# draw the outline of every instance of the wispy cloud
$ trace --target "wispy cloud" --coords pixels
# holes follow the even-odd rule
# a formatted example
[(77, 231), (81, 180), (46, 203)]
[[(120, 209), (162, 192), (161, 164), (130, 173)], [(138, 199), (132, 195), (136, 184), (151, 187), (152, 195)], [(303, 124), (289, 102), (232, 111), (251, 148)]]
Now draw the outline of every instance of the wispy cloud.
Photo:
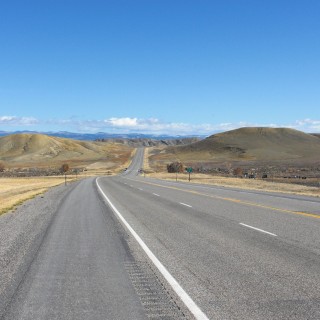
[(311, 132), (320, 132), (320, 120), (304, 119), (305, 120), (300, 120), (296, 121), (293, 127), (299, 130)]
[(0, 116), (0, 125), (19, 126), (29, 126), (33, 125), (38, 124), (38, 120), (36, 118), (32, 117), (25, 117), (7, 116)]
[(302, 120), (298, 120), (292, 124), (260, 123), (239, 122), (235, 123), (228, 123), (210, 124), (206, 123), (200, 124), (194, 124), (179, 122), (167, 122), (154, 118), (144, 119), (123, 117), (125, 118), (117, 118), (113, 117), (105, 120), (81, 121), (77, 122), (77, 130), (94, 132), (93, 131), (117, 132), (128, 133), (132, 132), (139, 133), (168, 134), (175, 135), (209, 135), (218, 132), (226, 131), (244, 127), (283, 127), (292, 128), (307, 132), (320, 132), (320, 121), (308, 119)]
[(157, 134), (180, 135), (209, 135), (220, 132), (236, 129), (242, 127), (255, 127), (259, 126), (268, 127), (283, 127), (292, 128), (306, 132), (320, 132), (320, 120), (306, 119), (298, 120), (293, 123), (289, 123), (285, 124), (281, 123), (257, 123), (241, 122), (233, 123), (229, 122), (214, 124), (205, 123), (201, 124), (193, 124), (181, 122), (170, 122), (162, 121), (156, 118), (152, 118), (120, 117), (113, 117), (105, 119), (97, 120), (61, 119), (41, 120), (31, 117), (0, 116), (0, 125), (3, 127), (14, 127), (23, 131), (25, 127), (32, 130), (45, 131), (51, 130), (56, 131), (63, 130), (68, 131), (94, 133), (96, 132), (121, 133), (140, 133)]

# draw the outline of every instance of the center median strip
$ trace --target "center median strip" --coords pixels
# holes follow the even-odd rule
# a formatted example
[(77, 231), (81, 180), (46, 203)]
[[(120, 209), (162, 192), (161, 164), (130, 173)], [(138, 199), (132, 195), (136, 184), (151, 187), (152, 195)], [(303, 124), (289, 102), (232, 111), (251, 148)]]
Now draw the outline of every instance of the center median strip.
[(197, 320), (209, 320), (208, 318), (186, 292), (169, 272), (152, 252), (145, 243), (135, 231), (129, 224), (103, 191), (98, 182), (99, 178), (97, 178), (96, 181), (97, 186), (100, 192), (119, 219), (129, 231), (155, 266), (166, 280), (181, 300)]

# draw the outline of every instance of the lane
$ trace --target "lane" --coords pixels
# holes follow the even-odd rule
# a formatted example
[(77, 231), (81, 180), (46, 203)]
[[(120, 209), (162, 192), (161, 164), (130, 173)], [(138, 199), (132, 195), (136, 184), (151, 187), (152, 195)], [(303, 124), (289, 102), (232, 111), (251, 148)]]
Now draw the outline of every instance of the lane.
[(129, 231), (155, 266), (171, 287), (184, 304), (189, 310), (196, 320), (208, 320), (207, 317), (187, 293), (180, 285), (176, 280), (153, 253), (146, 244), (131, 226), (124, 218), (122, 215), (106, 195), (102, 189), (97, 178), (96, 182), (99, 190), (116, 215)]
[[(226, 202), (219, 204), (212, 202), (210, 213), (200, 208), (186, 207), (177, 202), (178, 195), (173, 195), (174, 200), (168, 200), (162, 193), (160, 197), (154, 197), (151, 192), (142, 192), (137, 189), (127, 187), (116, 178), (100, 179), (101, 186), (125, 217), (167, 268), (196, 302), (209, 318), (238, 319), (317, 319), (320, 315), (320, 274), (320, 262), (319, 255), (307, 245), (286, 238), (265, 233), (240, 225), (238, 221), (228, 219), (214, 212), (220, 212), (221, 208), (227, 212), (230, 208), (225, 208)], [(257, 209), (256, 214), (261, 214)]]
[(144, 155), (144, 148), (137, 148), (136, 151), (135, 155), (132, 160), (131, 164), (129, 166), (121, 175), (122, 176), (131, 177), (135, 177), (139, 175), (139, 170), (142, 169), (143, 165)]
[[(317, 199), (290, 196), (274, 195), (231, 190), (229, 195), (227, 189), (158, 181), (130, 175), (120, 178), (99, 179), (101, 187), (125, 218), (134, 228), (155, 254), (202, 310), (212, 319), (320, 319), (320, 219), (309, 216), (295, 215), (293, 210), (298, 210), (302, 207), (317, 215), (319, 208)], [(249, 200), (258, 204), (262, 202), (263, 206), (245, 204)], [(230, 201), (223, 198), (235, 198), (241, 201)], [(129, 180), (132, 188), (124, 183)], [(136, 162), (137, 166), (141, 167), (142, 163)]]
[[(188, 186), (188, 189), (168, 186), (159, 181), (156, 184), (152, 183), (150, 185), (148, 179), (144, 179), (129, 180), (134, 183), (135, 188), (139, 188), (143, 186), (145, 192), (157, 193), (169, 201), (187, 203), (196, 209), (204, 212), (210, 215), (213, 214), (225, 219), (235, 222), (248, 224), (261, 229), (267, 230), (293, 242), (300, 242), (307, 246), (315, 252), (320, 253), (319, 225), (320, 221), (320, 214), (306, 215), (296, 214), (296, 212), (289, 209), (279, 209), (279, 206), (271, 206), (259, 205), (259, 196), (251, 200), (250, 204), (246, 202), (232, 201), (222, 199), (214, 194), (204, 193), (197, 190), (189, 190), (193, 186)], [(304, 206), (309, 205), (311, 206), (309, 210), (313, 210), (313, 206), (317, 199), (313, 202), (304, 202)], [(252, 201), (257, 205), (251, 205)], [(277, 198), (280, 204), (281, 200)], [(301, 201), (296, 202), (301, 204)], [(319, 203), (317, 208), (320, 207)]]
[(147, 319), (142, 306), (131, 284), (124, 266), (126, 262), (130, 261), (130, 255), (122, 243), (119, 228), (113, 220), (111, 215), (106, 215), (105, 210), (97, 196), (92, 178), (79, 184), (62, 205), (36, 258), (14, 298), (4, 319), (126, 319), (132, 318), (141, 319)]
[[(262, 207), (264, 206), (270, 209), (275, 209), (279, 211), (285, 211), (298, 214), (301, 213), (307, 213), (304, 215), (316, 215), (320, 216), (320, 198), (294, 195), (289, 195), (278, 193), (270, 193), (246, 190), (240, 190), (230, 189), (226, 187), (221, 188), (221, 187), (191, 184), (183, 182), (168, 181), (152, 179), (142, 179), (138, 177), (134, 179), (130, 177), (129, 180), (134, 181), (140, 181), (151, 186), (159, 187), (178, 190), (183, 190), (210, 196), (213, 198), (233, 202)], [(319, 197), (320, 195), (320, 189), (319, 191)]]
[(91, 178), (79, 182), (62, 202), (35, 258), (32, 262), (5, 313), (3, 320), (21, 320), (90, 319), (94, 320), (107, 319), (147, 319), (151, 318), (160, 319), (184, 319), (183, 315), (172, 299), (165, 291), (148, 264), (145, 257), (141, 257), (135, 250), (135, 245), (114, 216), (113, 212), (104, 204), (96, 188), (95, 180)]

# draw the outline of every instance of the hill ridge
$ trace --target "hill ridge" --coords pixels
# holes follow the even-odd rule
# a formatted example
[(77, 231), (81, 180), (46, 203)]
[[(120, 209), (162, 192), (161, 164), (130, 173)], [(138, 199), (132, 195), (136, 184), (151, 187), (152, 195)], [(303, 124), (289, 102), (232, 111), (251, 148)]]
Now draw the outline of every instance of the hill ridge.
[(288, 128), (249, 127), (246, 127), (212, 135), (205, 139), (187, 146), (173, 147), (167, 153), (185, 154), (184, 159), (188, 153), (193, 159), (202, 156), (203, 160), (211, 160), (224, 158), (227, 160), (278, 160), (320, 157), (320, 141), (318, 137), (294, 129)]

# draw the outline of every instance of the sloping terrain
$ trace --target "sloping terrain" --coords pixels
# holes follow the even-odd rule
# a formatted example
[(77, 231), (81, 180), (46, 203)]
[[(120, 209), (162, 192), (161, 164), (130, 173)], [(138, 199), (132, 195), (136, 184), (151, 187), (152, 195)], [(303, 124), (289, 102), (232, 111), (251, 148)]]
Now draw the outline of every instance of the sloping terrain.
[(138, 147), (143, 147), (164, 146), (170, 146), (187, 145), (195, 142), (200, 141), (200, 138), (194, 137), (190, 138), (172, 139), (149, 139), (145, 138), (133, 139), (126, 139), (122, 138), (110, 139), (98, 139), (95, 141), (112, 142), (113, 142), (126, 145), (137, 148)]
[(128, 146), (111, 143), (80, 141), (62, 138), (52, 137), (40, 134), (15, 134), (0, 138), (0, 161), (5, 162), (9, 166), (21, 165), (28, 166), (47, 166), (66, 161), (71, 161), (77, 163), (88, 163), (100, 160), (111, 161), (117, 158), (128, 156), (132, 150)]
[(297, 160), (319, 160), (320, 154), (320, 140), (315, 136), (291, 129), (283, 128), (269, 128), (257, 127), (255, 128), (243, 128), (213, 135), (200, 141), (186, 146), (170, 147), (158, 154), (152, 159), (166, 159), (164, 158), (178, 159), (181, 161), (270, 161)]

